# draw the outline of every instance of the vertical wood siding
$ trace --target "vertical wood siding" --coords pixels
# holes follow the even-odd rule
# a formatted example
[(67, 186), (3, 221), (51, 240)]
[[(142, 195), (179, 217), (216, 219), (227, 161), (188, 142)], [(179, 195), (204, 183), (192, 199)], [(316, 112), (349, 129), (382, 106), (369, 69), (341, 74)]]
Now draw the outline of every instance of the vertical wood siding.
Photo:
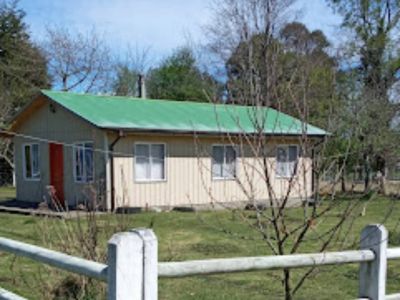
[[(59, 142), (70, 145), (63, 145), (64, 161), (64, 191), (66, 203), (73, 205), (86, 202), (89, 198), (93, 198), (93, 187), (89, 184), (79, 183), (75, 183), (73, 172), (73, 150), (70, 144), (81, 141), (94, 141), (94, 147), (100, 149), (104, 148), (104, 141), (105, 133), (97, 129), (73, 114), (69, 112), (57, 105), (54, 106), (56, 112), (52, 112), (47, 101), (44, 105), (32, 114), (18, 129), (18, 133), (28, 136), (36, 137), (34, 139), (23, 137), (14, 137), (17, 195), (18, 200), (37, 202), (41, 202), (48, 198), (48, 193), (46, 188), (50, 183), (49, 146), (49, 141)], [(22, 148), (24, 143), (39, 143), (40, 153), (39, 163), (41, 176), (40, 181), (33, 181), (25, 180), (23, 174), (23, 157)], [(95, 184), (96, 193), (98, 192), (97, 188), (104, 185), (105, 169), (105, 155), (102, 153), (95, 152), (94, 156)], [(39, 142), (36, 138), (44, 140)]]
[[(123, 206), (143, 207), (158, 206), (176, 206), (218, 203), (229, 203), (251, 199), (267, 201), (271, 192), (279, 200), (288, 192), (288, 179), (275, 177), (275, 148), (277, 144), (296, 143), (296, 140), (285, 138), (271, 138), (268, 148), (269, 156), (267, 160), (268, 170), (272, 188), (268, 189), (263, 173), (263, 162), (257, 158), (245, 147), (240, 151), (237, 168), (238, 180), (212, 180), (211, 167), (212, 144), (230, 143), (217, 138), (203, 137), (196, 140), (190, 136), (132, 134), (121, 138), (115, 146), (114, 165), (116, 207)], [(110, 177), (108, 153), (102, 152), (116, 138), (115, 134), (98, 129), (57, 105), (53, 113), (46, 100), (45, 104), (32, 114), (18, 129), (19, 133), (40, 138), (40, 165), (41, 177), (40, 181), (26, 181), (23, 176), (22, 144), (36, 141), (29, 138), (14, 137), (17, 190), (17, 200), (40, 202), (48, 197), (46, 188), (49, 184), (49, 147), (48, 140), (68, 144), (64, 146), (64, 191), (66, 202), (71, 205), (87, 201), (101, 193), (107, 193), (108, 201), (110, 197), (110, 190), (105, 191), (106, 179)], [(166, 180), (157, 182), (135, 182), (135, 171), (134, 142), (166, 143)], [(81, 141), (93, 141), (95, 149), (102, 150), (94, 153), (95, 181), (91, 184), (76, 183), (73, 174), (73, 148), (69, 145)], [(311, 196), (311, 158), (301, 157), (298, 170), (291, 189), (290, 198), (304, 200)]]
[[(261, 159), (254, 158), (248, 150), (243, 150), (239, 158), (237, 167), (238, 175), (238, 180), (218, 180), (212, 179), (211, 168), (211, 152), (213, 144), (221, 144), (221, 140), (214, 138), (199, 138), (196, 142), (193, 137), (175, 136), (152, 136), (138, 135), (126, 137), (119, 141), (115, 148), (114, 168), (115, 176), (116, 202), (117, 206), (132, 206), (136, 207), (192, 205), (218, 203), (222, 202), (229, 203), (239, 201), (246, 201), (250, 199), (266, 201), (269, 197), (268, 189), (264, 179)], [(166, 143), (166, 180), (157, 182), (136, 182), (134, 173), (135, 167), (134, 146), (135, 142)], [(297, 175), (293, 181), (290, 195), (291, 199), (305, 199), (311, 196), (311, 158), (304, 157), (299, 160)], [(289, 179), (275, 177), (275, 148), (277, 143), (292, 143), (294, 142), (283, 138), (282, 140), (272, 140), (269, 147), (271, 154), (267, 161), (272, 187), (271, 192), (275, 194), (278, 199), (284, 197), (288, 191)]]

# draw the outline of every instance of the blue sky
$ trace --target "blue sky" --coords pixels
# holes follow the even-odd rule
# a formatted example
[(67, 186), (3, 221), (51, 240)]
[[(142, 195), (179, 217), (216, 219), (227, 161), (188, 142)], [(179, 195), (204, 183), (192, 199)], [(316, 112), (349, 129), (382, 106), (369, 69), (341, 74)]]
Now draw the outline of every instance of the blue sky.
[[(149, 47), (154, 56), (158, 58), (168, 55), (175, 48), (185, 43), (189, 35), (194, 42), (202, 39), (202, 26), (208, 22), (210, 18), (209, 4), (208, 0), (63, 0), (20, 0), (19, 6), (27, 12), (26, 20), (33, 38), (40, 42), (43, 38), (46, 26), (61, 26), (87, 33), (93, 27), (104, 36), (113, 52), (121, 54), (121, 48), (126, 48), (128, 44), (144, 48)], [(337, 39), (335, 29), (340, 22), (340, 18), (332, 13), (331, 9), (326, 5), (325, 0), (298, 0), (295, 8), (300, 10), (297, 19), (305, 24), (311, 29), (322, 29), (333, 42)]]

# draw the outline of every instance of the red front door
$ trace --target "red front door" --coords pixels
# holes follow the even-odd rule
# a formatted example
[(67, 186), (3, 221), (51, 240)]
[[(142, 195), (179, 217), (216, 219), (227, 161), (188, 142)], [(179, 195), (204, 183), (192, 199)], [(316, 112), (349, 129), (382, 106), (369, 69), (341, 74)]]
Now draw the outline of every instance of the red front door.
[(63, 165), (63, 145), (51, 143), (49, 145), (50, 173), (50, 185), (54, 187), (54, 192), (56, 201), (59, 201), (59, 204), (64, 206), (65, 203), (64, 198), (64, 183), (63, 176), (64, 172)]

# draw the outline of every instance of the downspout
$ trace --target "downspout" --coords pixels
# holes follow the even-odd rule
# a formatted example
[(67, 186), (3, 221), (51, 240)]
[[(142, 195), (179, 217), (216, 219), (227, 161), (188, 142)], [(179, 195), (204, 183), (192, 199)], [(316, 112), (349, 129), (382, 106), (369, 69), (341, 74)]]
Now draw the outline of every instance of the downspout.
[(109, 146), (110, 169), (110, 179), (111, 203), (111, 211), (115, 211), (115, 183), (114, 164), (114, 147), (117, 143), (124, 135), (123, 131), (121, 129), (118, 133), (117, 137)]

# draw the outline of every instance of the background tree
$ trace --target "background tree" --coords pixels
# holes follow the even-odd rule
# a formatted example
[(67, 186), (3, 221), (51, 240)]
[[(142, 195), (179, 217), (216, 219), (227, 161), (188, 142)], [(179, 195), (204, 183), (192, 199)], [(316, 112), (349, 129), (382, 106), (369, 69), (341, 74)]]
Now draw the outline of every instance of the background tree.
[[(18, 8), (16, 1), (2, 1), (0, 4), (0, 128), (4, 126), (9, 120), (23, 105), (27, 103), (40, 88), (49, 88), (50, 82), (47, 73), (46, 61), (40, 50), (31, 40), (24, 20), (25, 12)], [(4, 159), (11, 166), (13, 166), (11, 142), (7, 139), (0, 139), (0, 158)]]
[[(328, 52), (329, 43), (321, 31), (310, 31), (302, 24), (289, 22), (288, 12), (293, 1), (257, 0), (221, 0), (216, 2), (212, 22), (207, 28), (209, 49), (221, 58), (225, 64), (228, 81), (229, 100), (234, 103), (249, 105), (248, 114), (256, 132), (249, 134), (243, 131), (236, 135), (230, 135), (225, 138), (236, 150), (244, 167), (240, 171), (245, 179), (236, 177), (234, 179), (243, 192), (247, 205), (254, 210), (254, 214), (233, 209), (235, 215), (254, 230), (255, 235), (243, 237), (243, 239), (262, 239), (266, 248), (275, 255), (293, 254), (298, 252), (309, 238), (317, 241), (311, 251), (320, 252), (325, 251), (340, 239), (340, 230), (346, 224), (351, 226), (352, 213), (359, 202), (349, 201), (345, 204), (335, 201), (335, 192), (330, 193), (329, 201), (322, 201), (323, 205), (308, 205), (311, 195), (303, 195), (304, 205), (301, 216), (297, 215), (295, 221), (290, 217), (290, 194), (310, 179), (309, 173), (323, 174), (326, 167), (326, 139), (315, 140), (306, 135), (305, 122), (314, 122), (328, 130), (340, 127), (334, 122), (338, 120), (341, 97), (337, 96), (335, 79), (338, 69), (336, 61)], [(279, 136), (282, 127), (268, 108), (273, 106), (300, 118), (300, 134), (293, 137), (292, 143), (299, 146), (286, 150), (276, 145), (288, 144), (288, 140)], [(282, 285), (285, 299), (290, 300), (295, 297), (307, 278), (315, 272), (315, 267), (302, 272), (297, 273), (285, 268), (281, 274)], [(294, 171), (276, 184), (277, 160), (284, 161), (291, 161)], [(323, 230), (313, 230), (316, 223), (323, 222), (333, 210), (338, 219)], [(233, 239), (240, 235), (239, 231), (225, 230)], [(260, 201), (259, 197), (260, 189), (268, 194), (268, 199)], [(341, 153), (346, 158), (350, 149), (343, 144)], [(311, 158), (314, 162), (312, 166), (300, 158)], [(267, 128), (277, 135), (265, 135), (266, 126), (273, 128)], [(319, 194), (318, 183), (314, 187), (313, 194)], [(237, 120), (234, 107), (232, 109), (232, 119)], [(205, 151), (199, 144), (200, 158), (204, 155), (201, 151)], [(250, 156), (256, 163), (246, 163)]]
[(177, 50), (169, 57), (168, 57), (161, 62), (160, 66), (150, 71), (147, 80), (147, 85), (148, 95), (152, 98), (163, 99), (200, 101), (201, 102), (208, 102), (214, 99), (218, 93), (219, 89), (218, 83), (213, 79), (211, 75), (201, 71), (197, 65), (193, 52), (188, 48), (184, 47)]
[(136, 70), (131, 69), (126, 65), (118, 65), (116, 72), (116, 78), (112, 84), (112, 88), (115, 95), (122, 96), (130, 96), (134, 97), (138, 96), (137, 86), (138, 84), (139, 74)]
[(235, 85), (231, 86), (228, 80), (228, 90), (230, 94), (230, 102), (245, 103), (270, 106), (273, 100), (277, 99), (277, 87), (276, 82), (278, 75), (278, 57), (281, 52), (279, 45), (276, 41), (277, 35), (287, 20), (294, 0), (253, 0), (249, 1), (235, 0), (213, 1), (212, 9), (215, 16), (205, 30), (208, 42), (207, 46), (212, 55), (218, 59), (223, 66), (227, 65), (228, 76), (237, 76)]
[[(281, 109), (286, 112), (294, 116), (302, 116), (309, 122), (332, 131), (328, 123), (330, 119), (337, 115), (340, 105), (336, 96), (336, 81), (337, 65), (336, 58), (328, 53), (330, 44), (323, 32), (321, 30), (309, 31), (303, 23), (293, 22), (286, 25), (281, 31), (279, 35), (279, 40), (282, 45), (283, 53), (280, 62), (282, 65), (282, 75), (279, 79), (278, 86), (282, 91), (278, 96), (281, 101)], [(289, 96), (285, 92), (291, 90), (293, 94)], [(294, 98), (299, 101), (290, 101)]]
[(139, 96), (138, 85), (139, 80), (139, 76), (143, 76), (143, 80), (147, 75), (151, 65), (150, 52), (150, 48), (141, 48), (137, 45), (133, 48), (128, 45), (126, 53), (124, 59), (118, 59), (118, 63), (116, 65), (116, 76), (113, 81), (112, 86), (112, 90), (114, 94), (121, 96), (130, 96), (135, 97)]
[(109, 49), (94, 30), (84, 34), (78, 33), (74, 34), (66, 29), (52, 28), (48, 28), (47, 31), (46, 41), (42, 44), (48, 60), (49, 73), (52, 79), (55, 88), (65, 91), (98, 92), (104, 92), (109, 91), (113, 68)]
[(335, 10), (343, 16), (342, 26), (350, 31), (354, 36), (354, 40), (348, 41), (348, 47), (353, 66), (348, 72), (355, 74), (352, 78), (355, 82), (357, 97), (353, 97), (352, 106), (358, 108), (354, 111), (353, 118), (357, 126), (357, 136), (361, 151), (359, 158), (363, 163), (365, 176), (365, 190), (369, 190), (371, 170), (379, 171), (382, 175), (386, 173), (387, 160), (391, 158), (395, 160), (398, 154), (396, 142), (399, 137), (398, 127), (394, 121), (399, 111), (399, 103), (393, 98), (398, 98), (395, 87), (399, 80), (400, 62), (400, 50), (398, 36), (400, 25), (400, 5), (399, 1), (384, 0), (386, 1), (374, 0), (367, 1), (355, 0), (346, 1), (338, 0), (328, 1)]
[(293, 22), (284, 26), (273, 38), (269, 38), (270, 41), (265, 50), (266, 37), (262, 32), (251, 37), (249, 42), (241, 42), (227, 61), (228, 86), (231, 98), (240, 103), (246, 103), (253, 100), (245, 99), (239, 95), (250, 95), (250, 88), (245, 79), (249, 77), (248, 72), (252, 64), (251, 72), (259, 78), (259, 89), (262, 95), (271, 95), (266, 104), (296, 117), (302, 116), (309, 122), (328, 129), (328, 120), (336, 113), (334, 109), (340, 107), (335, 99), (335, 85), (337, 66), (335, 58), (329, 55), (327, 50), (330, 44), (324, 34), (319, 30), (310, 32), (305, 25), (297, 22)]

